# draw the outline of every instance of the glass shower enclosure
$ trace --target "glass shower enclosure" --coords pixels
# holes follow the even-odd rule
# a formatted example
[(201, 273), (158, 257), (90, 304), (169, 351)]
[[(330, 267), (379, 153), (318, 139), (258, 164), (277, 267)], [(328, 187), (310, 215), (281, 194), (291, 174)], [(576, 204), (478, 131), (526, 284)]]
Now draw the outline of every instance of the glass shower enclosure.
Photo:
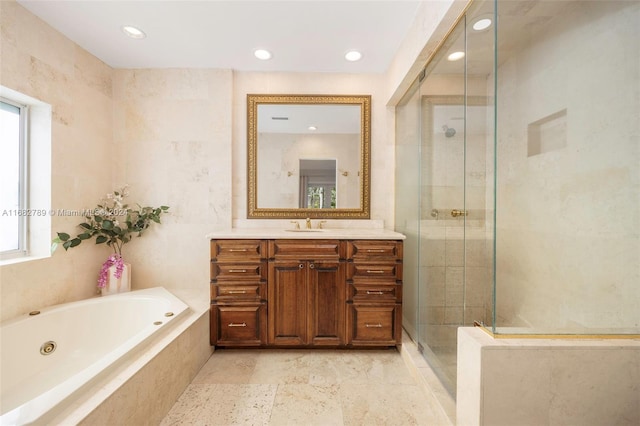
[(523, 2), (478, 0), (471, 3), (396, 109), (396, 230), (405, 234), (404, 292), (403, 325), (446, 388), (455, 396), (457, 359), (456, 334), (460, 326), (481, 326), (495, 337), (552, 336), (560, 338), (567, 335), (640, 337), (640, 118), (640, 2), (621, 1), (535, 1)]

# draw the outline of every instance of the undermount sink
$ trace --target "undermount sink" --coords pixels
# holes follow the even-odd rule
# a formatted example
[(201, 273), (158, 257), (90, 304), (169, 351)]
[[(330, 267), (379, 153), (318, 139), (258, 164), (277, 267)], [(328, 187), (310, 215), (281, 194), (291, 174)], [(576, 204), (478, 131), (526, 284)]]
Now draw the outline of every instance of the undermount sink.
[(321, 229), (317, 229), (285, 229), (285, 231), (290, 232), (322, 232), (325, 230)]

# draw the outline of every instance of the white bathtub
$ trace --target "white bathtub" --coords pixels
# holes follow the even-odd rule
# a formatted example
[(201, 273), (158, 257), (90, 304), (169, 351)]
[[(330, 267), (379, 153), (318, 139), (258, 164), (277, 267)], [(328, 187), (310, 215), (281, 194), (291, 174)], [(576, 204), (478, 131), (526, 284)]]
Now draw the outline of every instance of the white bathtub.
[[(0, 425), (17, 425), (35, 422), (90, 384), (93, 379), (104, 373), (141, 347), (154, 336), (171, 327), (181, 315), (188, 311), (188, 306), (164, 288), (158, 287), (65, 304), (42, 309), (38, 315), (26, 315), (2, 324), (0, 339), (1, 366)], [(45, 355), (52, 346), (46, 342), (55, 342), (56, 349)]]

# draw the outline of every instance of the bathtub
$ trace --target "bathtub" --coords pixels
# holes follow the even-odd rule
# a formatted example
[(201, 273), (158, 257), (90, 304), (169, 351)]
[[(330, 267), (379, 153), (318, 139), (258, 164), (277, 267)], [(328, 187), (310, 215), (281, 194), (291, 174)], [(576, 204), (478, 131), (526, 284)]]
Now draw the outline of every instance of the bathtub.
[(172, 327), (190, 309), (186, 304), (162, 287), (152, 288), (49, 307), (41, 310), (37, 315), (26, 315), (2, 324), (0, 338), (1, 364), (0, 425), (18, 425), (44, 421), (47, 415), (90, 388), (92, 381), (108, 372), (110, 368), (126, 361), (154, 337)]

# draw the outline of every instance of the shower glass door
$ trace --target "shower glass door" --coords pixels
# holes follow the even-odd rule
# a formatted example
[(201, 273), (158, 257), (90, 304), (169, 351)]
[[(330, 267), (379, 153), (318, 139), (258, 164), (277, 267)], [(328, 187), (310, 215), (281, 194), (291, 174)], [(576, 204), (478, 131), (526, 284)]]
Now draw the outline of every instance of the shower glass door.
[(405, 235), (403, 255), (403, 327), (413, 340), (418, 340), (418, 324), (419, 276), (420, 266), (419, 261), (420, 187), (420, 139), (421, 113), (419, 83), (416, 82), (401, 102), (396, 108), (396, 143), (395, 154), (396, 158), (395, 195), (395, 230)]
[(404, 270), (404, 328), (416, 342), (423, 355), (448, 391), (455, 396), (457, 375), (457, 327), (491, 323), (492, 307), (493, 192), (491, 182), (493, 166), (493, 33), (490, 25), (479, 30), (473, 28), (477, 21), (492, 16), (493, 1), (477, 1), (451, 32), (432, 61), (427, 65), (424, 75), (407, 94), (396, 110), (397, 124), (396, 230), (407, 235)]
[[(458, 327), (464, 323), (465, 270), (465, 253), (464, 244), (466, 215), (465, 196), (465, 59), (464, 26), (460, 25), (449, 37), (445, 51), (447, 55), (435, 60), (426, 70), (426, 76), (420, 87), (421, 132), (420, 202), (419, 303), (418, 346), (434, 371), (451, 394), (455, 394), (457, 358), (456, 336)], [(453, 54), (450, 61), (446, 57)]]

